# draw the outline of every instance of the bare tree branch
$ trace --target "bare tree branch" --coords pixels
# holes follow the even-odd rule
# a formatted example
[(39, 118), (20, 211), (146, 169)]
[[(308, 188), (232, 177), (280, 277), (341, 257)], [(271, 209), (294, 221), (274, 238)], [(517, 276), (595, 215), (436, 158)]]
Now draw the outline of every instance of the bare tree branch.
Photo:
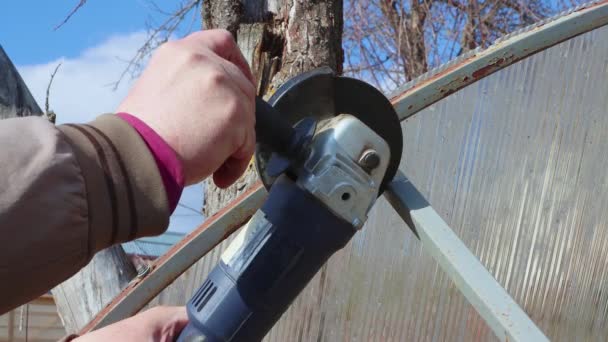
[(75, 13), (82, 7), (86, 4), (87, 0), (79, 0), (79, 2), (68, 14), (63, 20), (61, 23), (54, 27), (54, 31), (58, 29), (68, 22)]
[(155, 25), (149, 25), (146, 41), (141, 45), (135, 54), (130, 60), (126, 61), (127, 65), (119, 77), (117, 81), (112, 84), (114, 91), (128, 74), (134, 77), (140, 72), (147, 57), (158, 47), (169, 40), (190, 13), (201, 5), (202, 0), (182, 0), (174, 11), (167, 12), (159, 8), (157, 4), (153, 1), (150, 2), (155, 10), (165, 15), (166, 19), (159, 24)]
[(391, 91), (390, 86), (395, 87), (469, 50), (490, 45), (497, 39), (519, 28), (533, 23), (579, 3), (583, 0), (476, 0), (345, 0), (345, 20), (344, 41), (347, 70), (352, 76), (365, 79), (384, 91)]
[(54, 111), (50, 110), (49, 102), (50, 96), (50, 91), (54, 78), (58, 71), (58, 70), (62, 64), (61, 61), (55, 68), (51, 75), (48, 85), (47, 85), (45, 101), (45, 114), (47, 117), (47, 119), (53, 123), (55, 123), (56, 119), (56, 115)]

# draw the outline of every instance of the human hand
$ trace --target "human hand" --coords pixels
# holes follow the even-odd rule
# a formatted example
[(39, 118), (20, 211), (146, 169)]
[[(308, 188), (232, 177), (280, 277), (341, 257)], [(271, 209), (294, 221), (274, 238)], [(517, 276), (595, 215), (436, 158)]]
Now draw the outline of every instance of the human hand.
[(126, 112), (139, 118), (159, 134), (176, 153), (182, 163), (186, 185), (197, 183), (213, 174), (214, 183), (219, 187), (225, 188), (237, 180), (245, 171), (255, 149), (255, 82), (248, 65), (229, 32), (222, 30), (208, 30), (194, 33), (181, 40), (167, 42), (158, 49), (139, 79), (119, 106), (117, 112)]
[(188, 324), (188, 319), (185, 307), (165, 307), (159, 306), (140, 313), (134, 316), (81, 336), (73, 340), (75, 342), (85, 342), (110, 341), (114, 342), (129, 341), (135, 341), (172, 342), (177, 339), (181, 331)]

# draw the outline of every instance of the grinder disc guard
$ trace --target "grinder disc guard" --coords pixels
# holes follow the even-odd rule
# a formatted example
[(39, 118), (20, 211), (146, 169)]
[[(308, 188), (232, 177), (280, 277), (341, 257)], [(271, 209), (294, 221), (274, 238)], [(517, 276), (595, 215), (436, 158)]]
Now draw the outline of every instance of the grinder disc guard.
[[(278, 89), (267, 102), (280, 112), (283, 117), (293, 125), (305, 118), (315, 118), (319, 123), (340, 114), (348, 114), (353, 115), (373, 130), (386, 141), (389, 146), (391, 154), (387, 170), (380, 188), (382, 192), (390, 180), (392, 180), (399, 166), (402, 153), (403, 143), (402, 133), (399, 119), (391, 103), (380, 91), (365, 82), (351, 78), (337, 76), (329, 67), (324, 67), (296, 76), (288, 81)], [(263, 144), (257, 144), (255, 156), (257, 170), (264, 185), (268, 190), (276, 178), (268, 172), (267, 167), (273, 151)]]

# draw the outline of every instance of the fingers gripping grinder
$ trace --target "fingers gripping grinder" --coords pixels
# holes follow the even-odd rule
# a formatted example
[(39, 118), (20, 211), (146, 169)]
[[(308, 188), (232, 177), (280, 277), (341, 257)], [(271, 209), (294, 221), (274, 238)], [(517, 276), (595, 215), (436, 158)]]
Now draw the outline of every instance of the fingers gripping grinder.
[(177, 341), (260, 341), (287, 309), (291, 303), (333, 253), (344, 247), (366, 220), (369, 211), (388, 182), (395, 175), (402, 153), (402, 135), (398, 118), (390, 102), (377, 90), (364, 82), (334, 75), (330, 69), (323, 68), (295, 77), (281, 87), (267, 103), (259, 99), (256, 103), (256, 132), (258, 141), (256, 160), (258, 172), (269, 193), (267, 200), (235, 238), (208, 277), (186, 305), (190, 321)]

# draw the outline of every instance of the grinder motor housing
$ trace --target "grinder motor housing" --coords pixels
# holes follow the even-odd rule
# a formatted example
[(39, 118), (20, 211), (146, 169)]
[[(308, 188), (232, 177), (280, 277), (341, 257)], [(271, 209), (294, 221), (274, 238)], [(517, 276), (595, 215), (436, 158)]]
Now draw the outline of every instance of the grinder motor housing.
[[(303, 107), (288, 107), (284, 101), (298, 103), (298, 95), (311, 96), (298, 90), (302, 86), (308, 87), (322, 81), (324, 90), (330, 87), (325, 83), (341, 84), (340, 92), (354, 91), (353, 95), (384, 100), (392, 110), (359, 116), (356, 111), (346, 113), (340, 110), (337, 100), (330, 104), (334, 108), (322, 108), (316, 112), (325, 115), (301, 116), (289, 135), (281, 134), (289, 141), (278, 147), (269, 146), (277, 137), (258, 136), (258, 149), (256, 156), (258, 171), (269, 191), (267, 200), (235, 238), (201, 287), (197, 290), (187, 305), (190, 322), (182, 332), (177, 341), (260, 341), (267, 333), (317, 272), (334, 253), (344, 247), (358, 229), (362, 228), (369, 212), (386, 183), (393, 176), (400, 159), (402, 138), (398, 118), (387, 99), (374, 88), (360, 87), (363, 82), (350, 79), (357, 86), (344, 90), (346, 82), (326, 68), (302, 75), (281, 88), (269, 102), (271, 107), (259, 100), (256, 106), (256, 115), (282, 115), (273, 119), (282, 121), (286, 112), (301, 111)], [(256, 128), (256, 132), (273, 132), (267, 128), (262, 129)], [(272, 120), (256, 120), (266, 125)], [(372, 126), (363, 121), (375, 120)]]

